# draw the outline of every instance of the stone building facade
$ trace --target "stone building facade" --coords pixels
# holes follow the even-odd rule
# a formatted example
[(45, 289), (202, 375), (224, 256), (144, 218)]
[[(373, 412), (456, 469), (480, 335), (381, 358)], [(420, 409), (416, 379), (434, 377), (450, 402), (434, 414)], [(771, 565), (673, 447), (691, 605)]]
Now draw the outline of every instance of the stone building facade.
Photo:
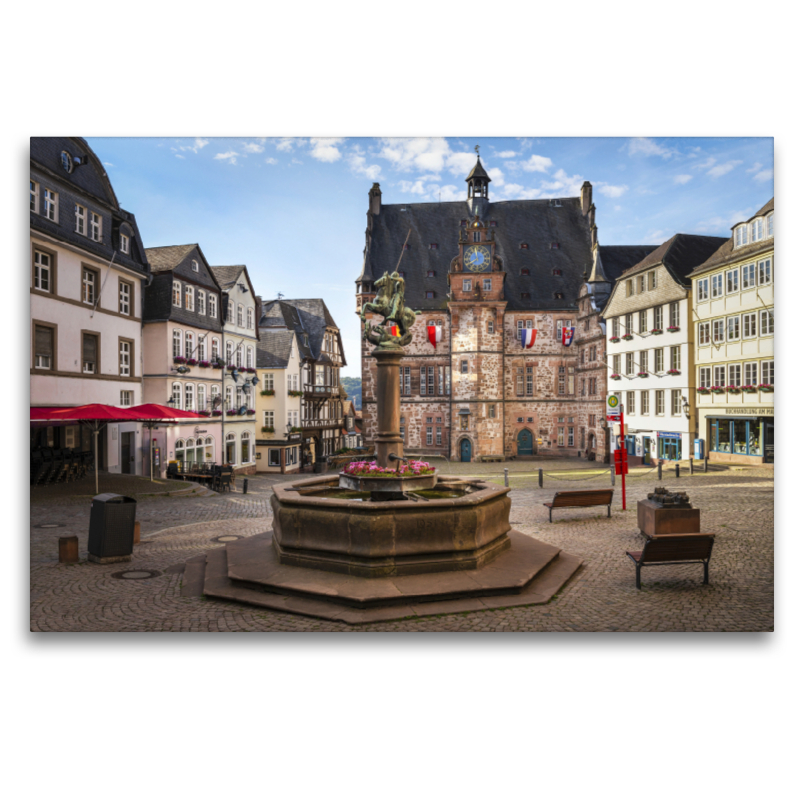
[[(598, 247), (591, 183), (585, 182), (578, 198), (489, 202), (489, 177), (479, 159), (468, 177), (466, 202), (384, 205), (378, 183), (370, 191), (364, 262), (356, 287), (357, 311), (375, 298), (374, 281), (397, 268), (406, 281), (406, 304), (419, 314), (401, 364), (401, 431), (408, 451), (444, 455), (453, 460), (471, 461), (489, 457), (528, 457), (540, 454), (573, 454), (605, 443), (601, 417), (605, 394), (605, 371), (580, 361), (582, 349), (601, 346), (602, 333), (597, 300), (621, 271), (643, 256), (649, 249)], [(375, 383), (376, 367), (369, 343), (362, 342), (362, 403), (366, 444), (376, 435)], [(538, 331), (532, 348), (522, 348), (520, 332), (524, 327)], [(579, 394), (579, 380), (592, 371), (593, 395)], [(562, 328), (577, 327), (571, 347), (562, 344)], [(594, 274), (594, 266), (601, 254), (612, 274)], [(428, 326), (441, 327), (441, 339), (435, 346), (429, 341)], [(368, 312), (369, 324), (381, 321)]]

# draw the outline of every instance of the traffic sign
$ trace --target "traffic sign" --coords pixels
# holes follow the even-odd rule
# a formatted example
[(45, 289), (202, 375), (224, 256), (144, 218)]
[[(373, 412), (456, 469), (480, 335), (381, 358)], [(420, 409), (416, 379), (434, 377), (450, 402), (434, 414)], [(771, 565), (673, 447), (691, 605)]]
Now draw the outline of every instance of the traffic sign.
[(619, 398), (615, 395), (609, 395), (607, 398), (607, 420), (617, 420), (619, 417), (621, 408)]

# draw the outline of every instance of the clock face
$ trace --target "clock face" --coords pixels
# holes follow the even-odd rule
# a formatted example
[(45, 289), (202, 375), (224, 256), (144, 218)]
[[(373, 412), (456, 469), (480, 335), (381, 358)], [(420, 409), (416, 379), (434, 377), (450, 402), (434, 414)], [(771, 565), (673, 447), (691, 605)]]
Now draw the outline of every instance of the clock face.
[(491, 254), (489, 248), (479, 245), (475, 245), (466, 249), (464, 253), (464, 265), (469, 271), (478, 272), (490, 271), (491, 267)]
[(73, 169), (73, 161), (72, 157), (70, 153), (66, 151), (62, 151), (61, 156), (61, 163), (62, 167), (67, 173), (71, 173)]

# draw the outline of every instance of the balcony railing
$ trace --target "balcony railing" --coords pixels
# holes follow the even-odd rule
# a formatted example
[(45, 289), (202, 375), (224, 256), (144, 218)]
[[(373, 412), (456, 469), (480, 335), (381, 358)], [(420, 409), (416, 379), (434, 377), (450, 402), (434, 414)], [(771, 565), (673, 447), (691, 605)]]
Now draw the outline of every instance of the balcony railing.
[(330, 384), (304, 384), (303, 390), (305, 395), (311, 397), (323, 398), (338, 395), (339, 391), (339, 386)]
[(344, 422), (344, 418), (334, 418), (332, 419), (313, 419), (301, 420), (301, 425), (304, 430), (313, 429), (320, 429), (339, 428), (343, 427)]

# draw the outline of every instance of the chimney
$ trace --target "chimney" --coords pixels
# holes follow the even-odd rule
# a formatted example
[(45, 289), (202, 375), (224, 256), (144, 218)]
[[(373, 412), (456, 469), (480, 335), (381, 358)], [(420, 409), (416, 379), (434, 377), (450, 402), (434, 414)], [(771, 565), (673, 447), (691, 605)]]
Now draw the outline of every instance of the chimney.
[(591, 245), (593, 249), (597, 244), (597, 226), (593, 224), (591, 226)]
[(590, 227), (595, 226), (595, 214), (596, 208), (594, 204), (591, 204), (588, 213), (588, 220)]
[(377, 215), (380, 213), (381, 205), (381, 192), (379, 183), (373, 183), (372, 187), (369, 193), (369, 209), (371, 214)]
[(592, 184), (586, 180), (581, 187), (581, 208), (583, 216), (587, 215), (592, 204)]

